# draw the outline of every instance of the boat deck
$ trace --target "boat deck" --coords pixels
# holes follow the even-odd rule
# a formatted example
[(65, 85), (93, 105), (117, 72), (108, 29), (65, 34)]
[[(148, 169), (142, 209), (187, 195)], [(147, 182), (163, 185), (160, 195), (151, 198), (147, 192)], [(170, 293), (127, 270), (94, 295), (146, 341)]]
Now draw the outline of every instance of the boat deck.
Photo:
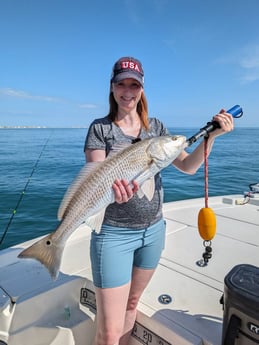
[[(243, 196), (234, 195), (222, 197), (210, 197), (209, 206), (215, 211), (217, 222), (217, 232), (212, 242), (212, 257), (207, 265), (203, 266), (196, 264), (201, 260), (204, 250), (203, 241), (200, 237), (197, 228), (198, 211), (204, 206), (204, 199), (197, 199), (174, 202), (164, 204), (164, 213), (167, 224), (167, 232), (166, 245), (158, 267), (140, 302), (137, 320), (131, 340), (132, 345), (142, 344), (179, 345), (193, 344), (198, 345), (221, 345), (223, 311), (220, 302), (224, 289), (224, 277), (237, 264), (251, 264), (259, 267), (259, 199), (251, 198), (249, 203), (240, 206)], [(90, 345), (94, 334), (94, 321), (95, 307), (90, 265), (89, 251), (90, 229), (82, 225), (71, 237), (67, 243), (63, 257), (60, 275), (56, 281), (51, 280), (45, 268), (35, 260), (22, 260), (17, 258), (18, 253), (35, 240), (0, 251), (0, 339), (9, 345), (23, 344), (40, 345)]]
[[(221, 345), (221, 338), (223, 311), (220, 302), (224, 289), (224, 277), (236, 264), (251, 264), (259, 267), (259, 200), (253, 200), (249, 203), (244, 205), (236, 205), (236, 201), (244, 200), (241, 197), (210, 198), (210, 207), (215, 211), (217, 222), (217, 232), (212, 242), (212, 256), (207, 266), (201, 267), (197, 263), (202, 257), (204, 250), (203, 241), (200, 237), (197, 228), (198, 211), (204, 206), (202, 198), (194, 202), (189, 200), (175, 203), (165, 204), (164, 214), (167, 221), (167, 234), (166, 247), (157, 270), (142, 299), (141, 308), (146, 312), (144, 304), (150, 308), (149, 316), (166, 325), (180, 335), (184, 335), (183, 328), (188, 333), (197, 335), (203, 339), (204, 344)], [(158, 300), (159, 294), (167, 294), (172, 298), (172, 302), (166, 306), (161, 305)]]

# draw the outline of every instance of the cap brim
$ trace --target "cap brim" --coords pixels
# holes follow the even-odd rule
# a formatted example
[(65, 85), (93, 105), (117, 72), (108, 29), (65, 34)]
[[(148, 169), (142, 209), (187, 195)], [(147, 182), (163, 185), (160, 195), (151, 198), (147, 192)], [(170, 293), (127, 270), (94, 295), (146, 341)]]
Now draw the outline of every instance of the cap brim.
[(116, 83), (123, 80), (128, 78), (136, 80), (143, 88), (144, 85), (143, 78), (139, 76), (132, 72), (122, 72), (124, 73), (120, 73), (115, 76), (111, 81), (115, 83)]

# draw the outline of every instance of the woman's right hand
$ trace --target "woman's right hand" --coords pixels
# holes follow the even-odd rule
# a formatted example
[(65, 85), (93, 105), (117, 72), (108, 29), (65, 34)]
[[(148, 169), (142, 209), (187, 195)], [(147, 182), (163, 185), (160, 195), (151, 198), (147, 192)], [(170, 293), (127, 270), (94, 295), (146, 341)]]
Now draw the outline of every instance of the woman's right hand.
[(129, 183), (127, 180), (123, 179), (122, 180), (116, 179), (113, 184), (112, 187), (114, 191), (115, 197), (115, 201), (120, 204), (123, 203), (128, 202), (139, 189), (139, 186), (137, 182), (133, 181), (132, 180), (132, 185), (130, 184)]

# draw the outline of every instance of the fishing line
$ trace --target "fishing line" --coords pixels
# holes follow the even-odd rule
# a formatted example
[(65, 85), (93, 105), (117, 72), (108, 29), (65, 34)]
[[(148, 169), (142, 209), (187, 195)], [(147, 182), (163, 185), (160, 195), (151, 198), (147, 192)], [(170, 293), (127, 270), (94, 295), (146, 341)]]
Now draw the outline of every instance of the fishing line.
[(52, 134), (52, 131), (49, 136), (46, 140), (36, 161), (33, 167), (30, 175), (28, 178), (24, 188), (20, 195), (20, 196), (16, 205), (11, 215), (7, 225), (0, 240), (0, 246), (1, 246), (3, 242), (12, 223), (14, 216), (15, 216), (20, 205), (27, 189), (29, 185), (31, 179), (37, 167), (43, 153), (47, 146), (49, 141)]

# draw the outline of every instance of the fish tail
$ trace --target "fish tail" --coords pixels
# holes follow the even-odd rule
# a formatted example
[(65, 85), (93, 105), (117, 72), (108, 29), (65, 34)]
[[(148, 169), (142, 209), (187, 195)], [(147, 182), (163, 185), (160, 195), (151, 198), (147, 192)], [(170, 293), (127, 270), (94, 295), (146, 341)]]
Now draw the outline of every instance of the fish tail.
[(18, 256), (18, 258), (30, 258), (38, 260), (42, 264), (47, 268), (51, 276), (55, 281), (58, 276), (62, 256), (64, 248), (64, 244), (63, 246), (59, 244), (57, 247), (52, 238), (52, 234), (50, 234), (35, 243), (28, 248), (22, 251)]

